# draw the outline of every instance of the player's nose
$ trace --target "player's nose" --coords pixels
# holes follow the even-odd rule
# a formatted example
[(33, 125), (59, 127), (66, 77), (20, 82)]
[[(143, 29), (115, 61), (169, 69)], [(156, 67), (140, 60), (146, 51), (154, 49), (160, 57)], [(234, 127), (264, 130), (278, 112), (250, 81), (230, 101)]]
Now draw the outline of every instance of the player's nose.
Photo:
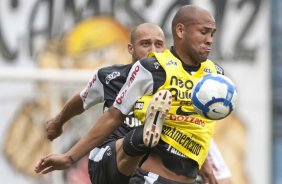
[(156, 52), (157, 51), (155, 45), (153, 43), (150, 48), (150, 52)]

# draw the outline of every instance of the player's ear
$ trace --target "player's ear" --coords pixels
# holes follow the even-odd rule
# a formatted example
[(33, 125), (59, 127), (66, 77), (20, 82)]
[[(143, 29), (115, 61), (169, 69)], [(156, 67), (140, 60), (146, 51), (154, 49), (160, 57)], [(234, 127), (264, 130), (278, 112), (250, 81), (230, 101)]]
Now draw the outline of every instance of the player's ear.
[(183, 38), (184, 32), (184, 25), (182, 23), (178, 23), (175, 28), (176, 30), (175, 29), (177, 37), (179, 37), (181, 40)]
[(134, 49), (133, 44), (132, 43), (128, 43), (128, 52), (132, 55), (133, 55)]

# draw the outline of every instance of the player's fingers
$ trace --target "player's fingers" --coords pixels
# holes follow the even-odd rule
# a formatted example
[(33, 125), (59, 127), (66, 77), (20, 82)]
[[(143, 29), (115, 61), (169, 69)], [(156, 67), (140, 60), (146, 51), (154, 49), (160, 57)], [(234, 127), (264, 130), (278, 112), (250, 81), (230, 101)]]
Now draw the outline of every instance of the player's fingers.
[(34, 170), (36, 173), (40, 173), (45, 167), (44, 159), (42, 159), (37, 162)]
[(51, 131), (53, 132), (49, 131), (51, 132), (47, 132), (47, 138), (51, 141), (60, 136), (61, 134), (61, 132), (57, 131)]
[(40, 160), (36, 162), (36, 166), (40, 166), (44, 160), (42, 159), (40, 159)]
[(54, 138), (53, 134), (52, 136), (53, 132), (51, 128), (50, 128), (48, 123), (50, 122), (48, 120), (45, 125), (45, 130), (47, 134), (47, 137), (51, 142)]
[(48, 133), (47, 134), (47, 138), (51, 141), (53, 141), (54, 137), (54, 136)]
[(47, 137), (50, 141), (51, 141), (55, 139), (61, 135), (62, 133), (62, 129), (61, 131), (60, 127), (52, 126), (48, 127), (46, 127)]
[(43, 172), (42, 171), (47, 170), (47, 172), (45, 171), (45, 173), (50, 172), (51, 170), (49, 169), (53, 169), (53, 167), (57, 164), (53, 161), (53, 157), (57, 156), (54, 154), (50, 154), (48, 155), (47, 155), (43, 158), (39, 160), (36, 164), (34, 171), (37, 173)]
[(45, 124), (45, 130), (48, 131), (49, 130), (51, 125), (50, 126), (50, 121), (47, 121)]
[(46, 129), (47, 134), (47, 138), (51, 141), (56, 138), (61, 134), (56, 130), (49, 128), (48, 130)]
[(40, 173), (41, 172), (41, 168), (39, 166), (35, 166), (34, 170), (36, 173)]
[(54, 154), (50, 154), (46, 156), (43, 158), (43, 161), (41, 165), (46, 166), (44, 167), (48, 167), (55, 164), (57, 162), (53, 160), (55, 159), (53, 158), (56, 158), (56, 155)]
[(214, 175), (206, 175), (205, 180), (204, 178), (204, 183), (207, 184), (205, 183), (210, 184), (217, 184), (217, 180), (215, 179)]
[(55, 170), (56, 169), (52, 166), (51, 166), (47, 168), (45, 168), (42, 172), (42, 174), (46, 174)]

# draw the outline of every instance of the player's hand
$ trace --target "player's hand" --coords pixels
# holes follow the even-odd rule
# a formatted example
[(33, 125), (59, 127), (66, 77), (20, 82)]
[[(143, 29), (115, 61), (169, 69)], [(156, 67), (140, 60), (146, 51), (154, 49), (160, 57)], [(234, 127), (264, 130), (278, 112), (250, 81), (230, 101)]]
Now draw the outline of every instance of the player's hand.
[(203, 181), (203, 184), (218, 184), (218, 183), (213, 173), (212, 168), (210, 165), (210, 164), (207, 159), (206, 160), (202, 166), (199, 172), (199, 174), (201, 177)]
[(45, 129), (47, 133), (47, 138), (51, 141), (56, 138), (60, 136), (62, 134), (63, 130), (63, 124), (60, 122), (58, 117), (54, 117), (56, 118), (53, 118), (46, 122), (45, 127)]
[(70, 167), (73, 162), (74, 161), (70, 159), (69, 156), (68, 156), (64, 154), (49, 154), (38, 161), (35, 167), (34, 171), (37, 173), (39, 173), (46, 174), (55, 170), (63, 170)]

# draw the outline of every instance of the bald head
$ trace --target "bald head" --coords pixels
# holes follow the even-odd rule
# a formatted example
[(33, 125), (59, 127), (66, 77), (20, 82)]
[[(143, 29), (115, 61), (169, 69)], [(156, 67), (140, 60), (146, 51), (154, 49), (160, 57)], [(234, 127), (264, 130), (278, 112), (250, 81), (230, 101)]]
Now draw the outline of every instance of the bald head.
[(180, 8), (175, 15), (172, 21), (172, 33), (174, 37), (176, 33), (177, 32), (175, 32), (177, 24), (182, 24), (186, 26), (197, 23), (201, 23), (204, 21), (208, 21), (206, 20), (213, 22), (211, 21), (215, 22), (214, 18), (211, 14), (210, 12), (203, 8), (195, 5), (185, 5)]
[(143, 23), (139, 25), (134, 28), (131, 32), (130, 42), (133, 43), (135, 43), (140, 34), (146, 33), (148, 32), (152, 32), (159, 33), (163, 38), (164, 41), (164, 34), (162, 30), (158, 25), (151, 23)]

